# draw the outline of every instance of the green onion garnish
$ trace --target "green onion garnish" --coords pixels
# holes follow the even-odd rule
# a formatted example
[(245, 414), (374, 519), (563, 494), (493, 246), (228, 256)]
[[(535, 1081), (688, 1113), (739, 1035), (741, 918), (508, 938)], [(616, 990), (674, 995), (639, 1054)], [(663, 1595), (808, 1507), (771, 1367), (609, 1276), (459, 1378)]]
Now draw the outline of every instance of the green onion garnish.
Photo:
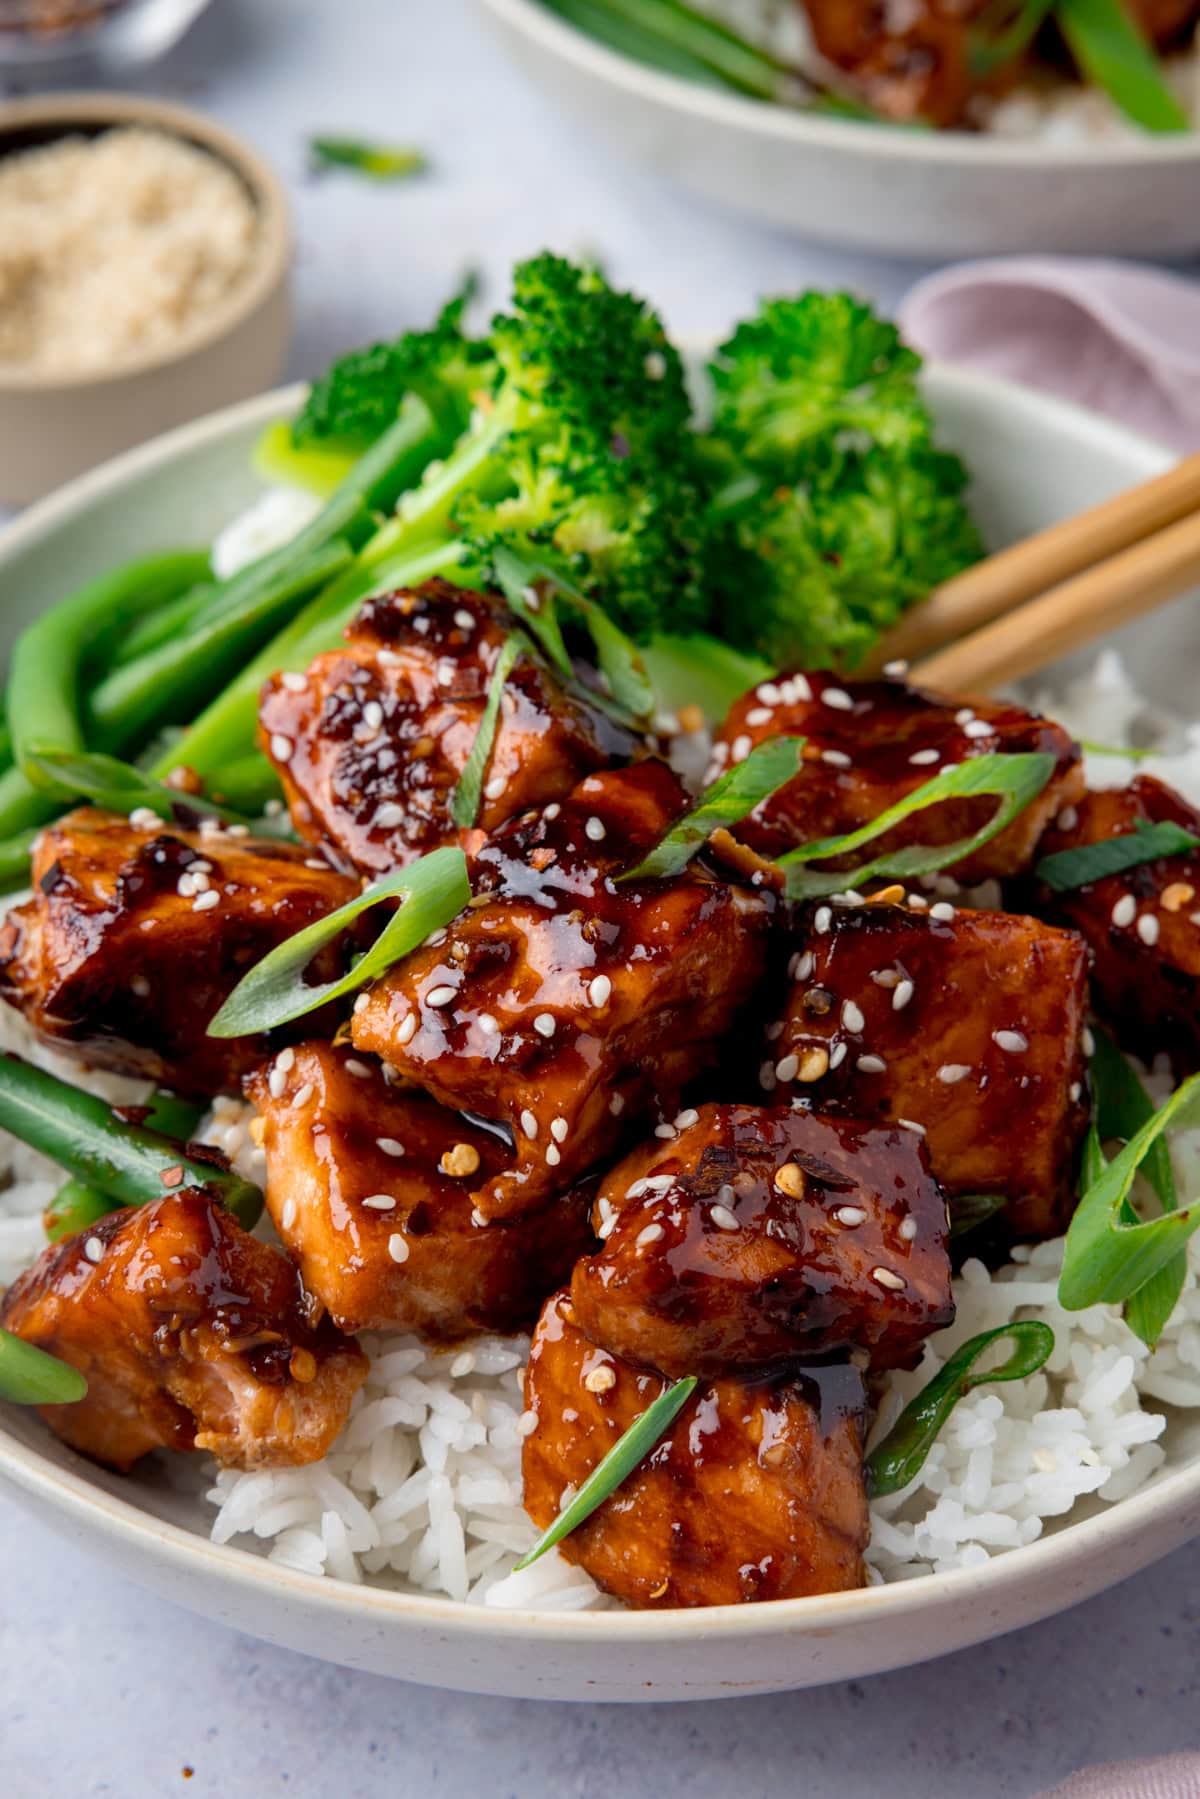
[[(621, 722), (636, 727), (645, 723), (653, 712), (656, 695), (637, 646), (600, 605), (589, 599), (560, 570), (543, 561), (529, 559), (502, 545), (493, 552), (492, 571), (517, 618), (536, 639), (563, 681), (577, 689), (592, 705), (614, 712)], [(592, 641), (598, 668), (607, 680), (612, 706), (607, 705), (605, 696), (579, 683), (563, 638), (559, 611), (560, 602), (577, 615)]]
[(1157, 859), (1185, 853), (1200, 848), (1200, 839), (1171, 821), (1152, 823), (1139, 821), (1131, 832), (1060, 851), (1043, 858), (1036, 866), (1035, 875), (1054, 892), (1072, 890)]
[[(428, 934), (446, 925), (464, 909), (471, 897), (465, 856), (457, 847), (442, 847), (368, 888), (353, 900), (284, 941), (253, 967), (233, 990), (208, 1027), (209, 1036), (231, 1038), (269, 1030), (300, 1017), (375, 980), (420, 945)], [(365, 911), (390, 898), (402, 902), (373, 944), (344, 977), (315, 985), (306, 984), (303, 974), (317, 953), (342, 935)]]
[(1166, 84), (1160, 59), (1122, 0), (1055, 0), (1054, 19), (1084, 77), (1106, 92), (1125, 115), (1151, 133), (1172, 133), (1192, 130), (1192, 120)]
[(451, 798), (450, 811), (454, 824), (464, 829), (474, 826), (479, 813), (484, 777), (494, 743), (504, 688), (509, 675), (526, 645), (522, 636), (512, 632), (504, 641), (490, 679), (486, 702), (472, 746)]
[[(1133, 1068), (1105, 1032), (1094, 1029), (1095, 1046), (1089, 1067), (1095, 1107), (1085, 1143), (1079, 1190), (1082, 1196), (1099, 1180), (1107, 1167), (1102, 1143), (1115, 1139), (1128, 1143), (1155, 1115), (1154, 1105)], [(1124, 1309), (1125, 1321), (1138, 1337), (1153, 1349), (1175, 1308), (1187, 1274), (1187, 1253), (1179, 1249), (1152, 1277), (1129, 1296)], [(1175, 1212), (1179, 1200), (1167, 1142), (1161, 1135), (1152, 1142), (1141, 1167), (1159, 1199), (1164, 1212)], [(1139, 1218), (1127, 1198), (1119, 1209), (1122, 1223), (1136, 1226)]]
[[(883, 1439), (874, 1447), (866, 1461), (868, 1491), (876, 1498), (900, 1491), (916, 1478), (933, 1443), (959, 1400), (979, 1385), (1023, 1379), (1040, 1369), (1054, 1348), (1054, 1332), (1042, 1321), (1027, 1320), (1010, 1323), (978, 1334), (960, 1347), (922, 1390), (912, 1399)], [(1008, 1337), (1016, 1347), (1000, 1366), (976, 1373), (975, 1364), (993, 1344)]]
[(323, 169), (349, 169), (378, 181), (392, 181), (409, 178), (425, 171), (429, 164), (421, 150), (407, 146), (393, 146), (344, 137), (314, 136), (308, 142), (309, 155), (314, 166)]
[(1123, 1303), (1168, 1266), (1200, 1224), (1200, 1208), (1193, 1204), (1147, 1221), (1136, 1221), (1127, 1205), (1134, 1178), (1170, 1125), (1200, 1097), (1200, 1074), (1183, 1083), (1133, 1135), (1114, 1159), (1095, 1175), (1081, 1199), (1069, 1226), (1058, 1292), (1059, 1303), (1067, 1310), (1080, 1310), (1099, 1303)]
[(736, 824), (799, 772), (805, 739), (778, 737), (759, 743), (744, 760), (719, 777), (699, 797), (694, 807), (675, 823), (642, 861), (618, 877), (622, 881), (669, 877), (679, 874), (703, 847), (714, 831)]
[[(1055, 768), (1055, 757), (1043, 752), (1010, 754), (998, 753), (972, 758), (947, 768), (866, 825), (843, 836), (803, 845), (779, 858), (779, 865), (786, 871), (788, 897), (794, 900), (814, 898), (861, 886), (866, 880), (882, 877), (904, 879), (936, 871), (970, 856), (1006, 827), (1044, 789)], [(946, 800), (994, 794), (1001, 802), (990, 821), (972, 836), (947, 845), (898, 847), (853, 870), (835, 873), (810, 870), (804, 865), (812, 861), (844, 856), (882, 835), (913, 814)]]
[(697, 1376), (688, 1376), (672, 1384), (631, 1424), (585, 1481), (572, 1501), (543, 1533), (536, 1543), (515, 1565), (514, 1573), (528, 1567), (578, 1527), (617, 1489), (653, 1448), (674, 1420), (697, 1386)]
[(182, 817), (213, 818), (228, 824), (249, 824), (260, 835), (291, 835), (290, 820), (250, 820), (209, 800), (157, 781), (120, 759), (99, 753), (42, 750), (31, 753), (28, 760), (28, 777), (52, 791), (65, 790), (101, 809), (125, 815), (140, 809), (150, 810), (169, 823)]
[(0, 1328), (0, 1399), (23, 1405), (44, 1405), (74, 1403), (86, 1396), (87, 1380), (77, 1369), (6, 1330)]
[(1135, 760), (1140, 760), (1162, 755), (1166, 753), (1160, 748), (1155, 748), (1111, 745), (1085, 738), (1078, 739), (1082, 749), (1091, 754)]
[(998, 1214), (1007, 1205), (1007, 1196), (983, 1193), (954, 1196), (949, 1201), (950, 1220), (949, 1235), (951, 1240), (956, 1240), (977, 1228)]

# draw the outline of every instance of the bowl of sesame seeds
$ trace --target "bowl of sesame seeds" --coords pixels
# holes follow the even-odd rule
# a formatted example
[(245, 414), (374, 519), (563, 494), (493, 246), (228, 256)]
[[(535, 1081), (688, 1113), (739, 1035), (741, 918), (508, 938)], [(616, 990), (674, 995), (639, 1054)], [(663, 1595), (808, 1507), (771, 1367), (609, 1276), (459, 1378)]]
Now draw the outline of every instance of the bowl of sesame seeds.
[(285, 195), (273, 171), (249, 146), (198, 112), (137, 97), (108, 94), (62, 94), (0, 105), (0, 504), (23, 504), (120, 451), (211, 409), (246, 397), (273, 383), (285, 360), (289, 337), (290, 229)]

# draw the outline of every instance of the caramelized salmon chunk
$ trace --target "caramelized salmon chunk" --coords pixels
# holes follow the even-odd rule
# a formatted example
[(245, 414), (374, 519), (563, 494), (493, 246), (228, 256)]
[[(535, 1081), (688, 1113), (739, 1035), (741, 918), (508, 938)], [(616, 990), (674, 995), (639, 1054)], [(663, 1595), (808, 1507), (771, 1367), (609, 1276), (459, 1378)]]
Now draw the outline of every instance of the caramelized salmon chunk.
[(78, 1368), (89, 1384), (80, 1402), (40, 1408), (49, 1425), (72, 1447), (123, 1472), (153, 1448), (208, 1451), (227, 1467), (260, 1468), (301, 1465), (320, 1460), (340, 1431), (367, 1370), (366, 1358), (325, 1319), (318, 1324), (288, 1258), (250, 1235), (208, 1196), (188, 1189), (145, 1206), (112, 1212), (86, 1231), (49, 1247), (7, 1292), (0, 1313), (2, 1327)]
[[(720, 731), (714, 749), (714, 774), (744, 759), (758, 742), (777, 735), (804, 736), (803, 766), (795, 778), (768, 798), (737, 828), (736, 835), (765, 856), (775, 856), (797, 845), (847, 833), (868, 823), (949, 766), (987, 753), (1044, 752), (1054, 757), (1054, 771), (1044, 790), (986, 845), (947, 871), (966, 885), (1027, 870), (1046, 823), (1084, 792), (1079, 747), (1060, 726), (1008, 703), (958, 700), (925, 692), (900, 681), (842, 681), (829, 673), (796, 674), (758, 685), (735, 704)], [(996, 799), (983, 797), (946, 801), (920, 811), (871, 844), (871, 855), (909, 842), (941, 846), (972, 836), (995, 814)]]
[[(514, 621), (501, 600), (438, 581), (368, 600), (346, 632), (346, 647), (318, 657), (304, 675), (284, 673), (267, 682), (260, 708), (260, 739), (284, 782), (291, 813), (301, 836), (331, 846), (341, 860), (366, 874), (382, 874), (458, 837), (449, 804), (481, 723), (492, 675)], [(523, 655), (508, 675), (485, 777), (478, 825), (489, 832), (519, 810), (563, 797), (586, 773), (632, 754), (634, 739), (564, 691), (552, 673), (531, 655)]]
[(683, 1085), (712, 1062), (737, 1012), (751, 1000), (764, 969), (771, 899), (718, 881), (694, 867), (676, 878), (629, 882), (617, 879), (653, 846), (687, 803), (683, 789), (664, 764), (650, 761), (586, 778), (566, 800), (509, 822), (482, 847), (474, 865), (475, 901), (454, 923), (376, 983), (352, 1021), (353, 1043), (382, 1057), (406, 1080), (443, 1103), (507, 1125), (516, 1148), (509, 1167), (475, 1181), (472, 1201), (488, 1219), (537, 1208), (618, 1147), (627, 1123), (675, 1113)]
[[(1200, 850), (1155, 859), (1064, 892), (1039, 888), (1039, 911), (1083, 934), (1092, 953), (1092, 993), (1098, 1013), (1112, 1026), (1121, 1044), (1150, 1064), (1159, 1053), (1168, 1053), (1178, 1079), (1200, 1070)], [(1147, 825), (1169, 821), (1200, 839), (1200, 813), (1169, 786), (1150, 776), (1138, 776), (1126, 789), (1090, 792), (1080, 804), (1062, 813), (1040, 847), (1044, 856), (1125, 835)]]
[[(608, 1592), (635, 1607), (704, 1606), (786, 1598), (853, 1588), (865, 1584), (862, 1556), (869, 1534), (862, 1462), (862, 1380), (853, 1367), (832, 1365), (750, 1380), (723, 1377), (699, 1386), (657, 1445), (605, 1503), (563, 1540), (560, 1551)], [(592, 1343), (575, 1321), (566, 1293), (549, 1299), (536, 1330), (526, 1375), (526, 1403), (536, 1422), (523, 1447), (524, 1505), (539, 1528), (554, 1522), (569, 1491), (577, 1490), (632, 1423), (664, 1390), (663, 1380), (615, 1358)]]
[(785, 1361), (864, 1351), (875, 1368), (913, 1365), (925, 1336), (953, 1321), (945, 1200), (930, 1174), (923, 1142), (907, 1130), (782, 1108), (706, 1104), (669, 1140), (640, 1147), (607, 1176), (599, 1191), (594, 1221), (604, 1247), (575, 1267), (571, 1288), (577, 1322), (593, 1341), (618, 1357), (673, 1377), (754, 1371)]
[(509, 1332), (530, 1326), (546, 1293), (568, 1278), (573, 1263), (592, 1243), (585, 1195), (567, 1193), (534, 1213), (489, 1225), (474, 1211), (470, 1188), (503, 1169), (511, 1158), (507, 1142), (423, 1097), (389, 1088), (380, 1069), (321, 1042), (282, 1052), (250, 1077), (246, 1090), (262, 1114), (262, 1143), (267, 1155), (267, 1205), (279, 1233), (299, 1265), (305, 1288), (319, 1299), (343, 1330), (412, 1330), (432, 1339), (452, 1340), (477, 1330)]
[(1007, 1226), (1018, 1236), (1050, 1235), (1063, 1227), (1071, 1211), (1078, 1155), (1087, 1119), (1083, 1033), (1087, 999), (1087, 951), (1080, 936), (1022, 916), (955, 908), (941, 901), (924, 912), (887, 904), (854, 907), (818, 906), (801, 915), (780, 1034), (769, 1036), (760, 1080), (777, 1097), (807, 1096), (814, 1106), (899, 1124), (924, 1137), (933, 1174), (949, 1195), (1003, 1196)]
[[(249, 967), (290, 936), (354, 897), (359, 886), (294, 845), (251, 838), (240, 830), (175, 830), (148, 814), (131, 819), (82, 808), (41, 833), (32, 858), (33, 899), (9, 913), (0, 931), (0, 997), (24, 1013), (42, 1039), (99, 1067), (158, 1079), (175, 1090), (207, 1097), (233, 1087), (266, 1053), (262, 1037), (223, 1041), (206, 1036), (207, 1024)], [(312, 965), (312, 979), (328, 978), (340, 968), (327, 953)]]

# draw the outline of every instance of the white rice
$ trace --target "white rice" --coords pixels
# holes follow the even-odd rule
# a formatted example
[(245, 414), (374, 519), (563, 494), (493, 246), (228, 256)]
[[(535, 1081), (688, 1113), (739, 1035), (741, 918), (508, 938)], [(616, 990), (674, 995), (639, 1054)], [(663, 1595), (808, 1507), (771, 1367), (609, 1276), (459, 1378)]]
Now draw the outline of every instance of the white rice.
[[(408, 1335), (364, 1338), (372, 1366), (344, 1432), (324, 1462), (309, 1468), (262, 1473), (198, 1472), (213, 1513), (211, 1536), (315, 1575), (441, 1594), (468, 1603), (553, 1610), (611, 1605), (588, 1577), (553, 1553), (519, 1576), (511, 1568), (537, 1534), (521, 1506), (520, 1444), (525, 1427), (520, 1372), (528, 1348), (525, 1339), (482, 1338), (453, 1351), (435, 1353)], [(1092, 1509), (1118, 1503), (1152, 1480), (1165, 1463), (1172, 1412), (1200, 1406), (1200, 1241), (1196, 1239), (1186, 1289), (1156, 1351), (1151, 1354), (1108, 1305), (1069, 1315), (1055, 1303), (1062, 1240), (1020, 1247), (995, 1274), (969, 1260), (956, 1284), (957, 1323), (930, 1340), (918, 1370), (892, 1377), (875, 1436), (968, 1336), (1019, 1317), (1042, 1317), (1056, 1332), (1056, 1348), (1045, 1369), (1026, 1381), (978, 1388), (959, 1404), (909, 1490), (874, 1503), (867, 1570), (875, 1583), (978, 1565)], [(1165, 729), (1131, 687), (1116, 657), (1106, 653), (1090, 673), (1045, 706), (1081, 736), (1111, 743), (1164, 741), (1164, 752), (1145, 762), (1089, 755), (1088, 776), (1095, 785), (1123, 785), (1135, 769), (1150, 769), (1200, 802), (1200, 727)], [(0, 1281), (11, 1279), (43, 1246), (39, 1215), (59, 1180), (52, 1166), (10, 1139), (1, 1139), (0, 1169), (12, 1182), (0, 1195)], [(250, 1178), (262, 1178), (262, 1154), (248, 1138), (249, 1106), (219, 1099), (202, 1134), (228, 1152)], [(80, 1070), (38, 1049), (19, 1017), (0, 1005), (0, 1040), (77, 1080)], [(1200, 1137), (1177, 1139), (1177, 1160), (1190, 1192), (1200, 1180)], [(88, 1082), (116, 1099), (139, 1097), (144, 1088), (99, 1075)], [(1170, 1090), (1168, 1077), (1155, 1073), (1158, 1097)]]

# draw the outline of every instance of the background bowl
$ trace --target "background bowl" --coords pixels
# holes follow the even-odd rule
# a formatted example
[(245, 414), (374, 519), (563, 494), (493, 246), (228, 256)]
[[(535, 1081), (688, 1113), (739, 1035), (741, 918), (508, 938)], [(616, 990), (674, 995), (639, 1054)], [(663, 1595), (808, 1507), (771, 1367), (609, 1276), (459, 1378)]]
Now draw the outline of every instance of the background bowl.
[(1071, 144), (1014, 140), (956, 131), (916, 131), (813, 116), (706, 88), (643, 66), (604, 47), (530, 0), (476, 0), (526, 72), (576, 119), (581, 119), (617, 148), (681, 184), (737, 210), (811, 238), (870, 251), (929, 258), (1039, 251), (1144, 255), (1185, 252), (1200, 247), (1200, 133)]
[(291, 244), (287, 202), (277, 176), (247, 144), (198, 112), (138, 97), (109, 94), (60, 94), (51, 98), (19, 100), (0, 106), (0, 153), (46, 144), (72, 131), (91, 135), (113, 126), (143, 126), (167, 131), (215, 155), (230, 167), (254, 198), (259, 220), (256, 254), (245, 278), (206, 322), (150, 356), (124, 361), (110, 371), (60, 377), (0, 364), (0, 503), (20, 504), (38, 497), (124, 449), (218, 407), (257, 393), (278, 379), (286, 358), (290, 329), (288, 282)]
[[(195, 1497), (198, 1473), (186, 1458), (150, 1458), (129, 1478), (103, 1471), (66, 1449), (29, 1411), (0, 1406), (0, 1475), (39, 1518), (152, 1591), (241, 1630), (314, 1656), (422, 1683), (511, 1696), (624, 1701), (722, 1697), (822, 1684), (922, 1661), (1047, 1617), (1125, 1577), (1200, 1531), (1200, 1414), (1169, 1413), (1165, 1463), (1150, 1485), (1113, 1507), (1094, 1506), (1030, 1546), (1001, 1554), (984, 1567), (817, 1598), (690, 1612), (507, 1613), (459, 1605), (444, 1598), (355, 1586), (294, 1572), (233, 1546), (215, 1547), (206, 1538), (213, 1513)], [(207, 540), (260, 490), (249, 457), (263, 424), (300, 404), (303, 390), (293, 387), (199, 422), (95, 471), (0, 532), (0, 662), (21, 626), (99, 568), (173, 543)], [(997, 547), (1162, 470), (1170, 456), (1119, 427), (1060, 402), (982, 377), (933, 368), (926, 385), (944, 441), (964, 454), (974, 474), (973, 506), (987, 537)], [(1141, 620), (1116, 639), (1139, 686), (1162, 706), (1193, 714), (1200, 618), (1186, 602)]]

